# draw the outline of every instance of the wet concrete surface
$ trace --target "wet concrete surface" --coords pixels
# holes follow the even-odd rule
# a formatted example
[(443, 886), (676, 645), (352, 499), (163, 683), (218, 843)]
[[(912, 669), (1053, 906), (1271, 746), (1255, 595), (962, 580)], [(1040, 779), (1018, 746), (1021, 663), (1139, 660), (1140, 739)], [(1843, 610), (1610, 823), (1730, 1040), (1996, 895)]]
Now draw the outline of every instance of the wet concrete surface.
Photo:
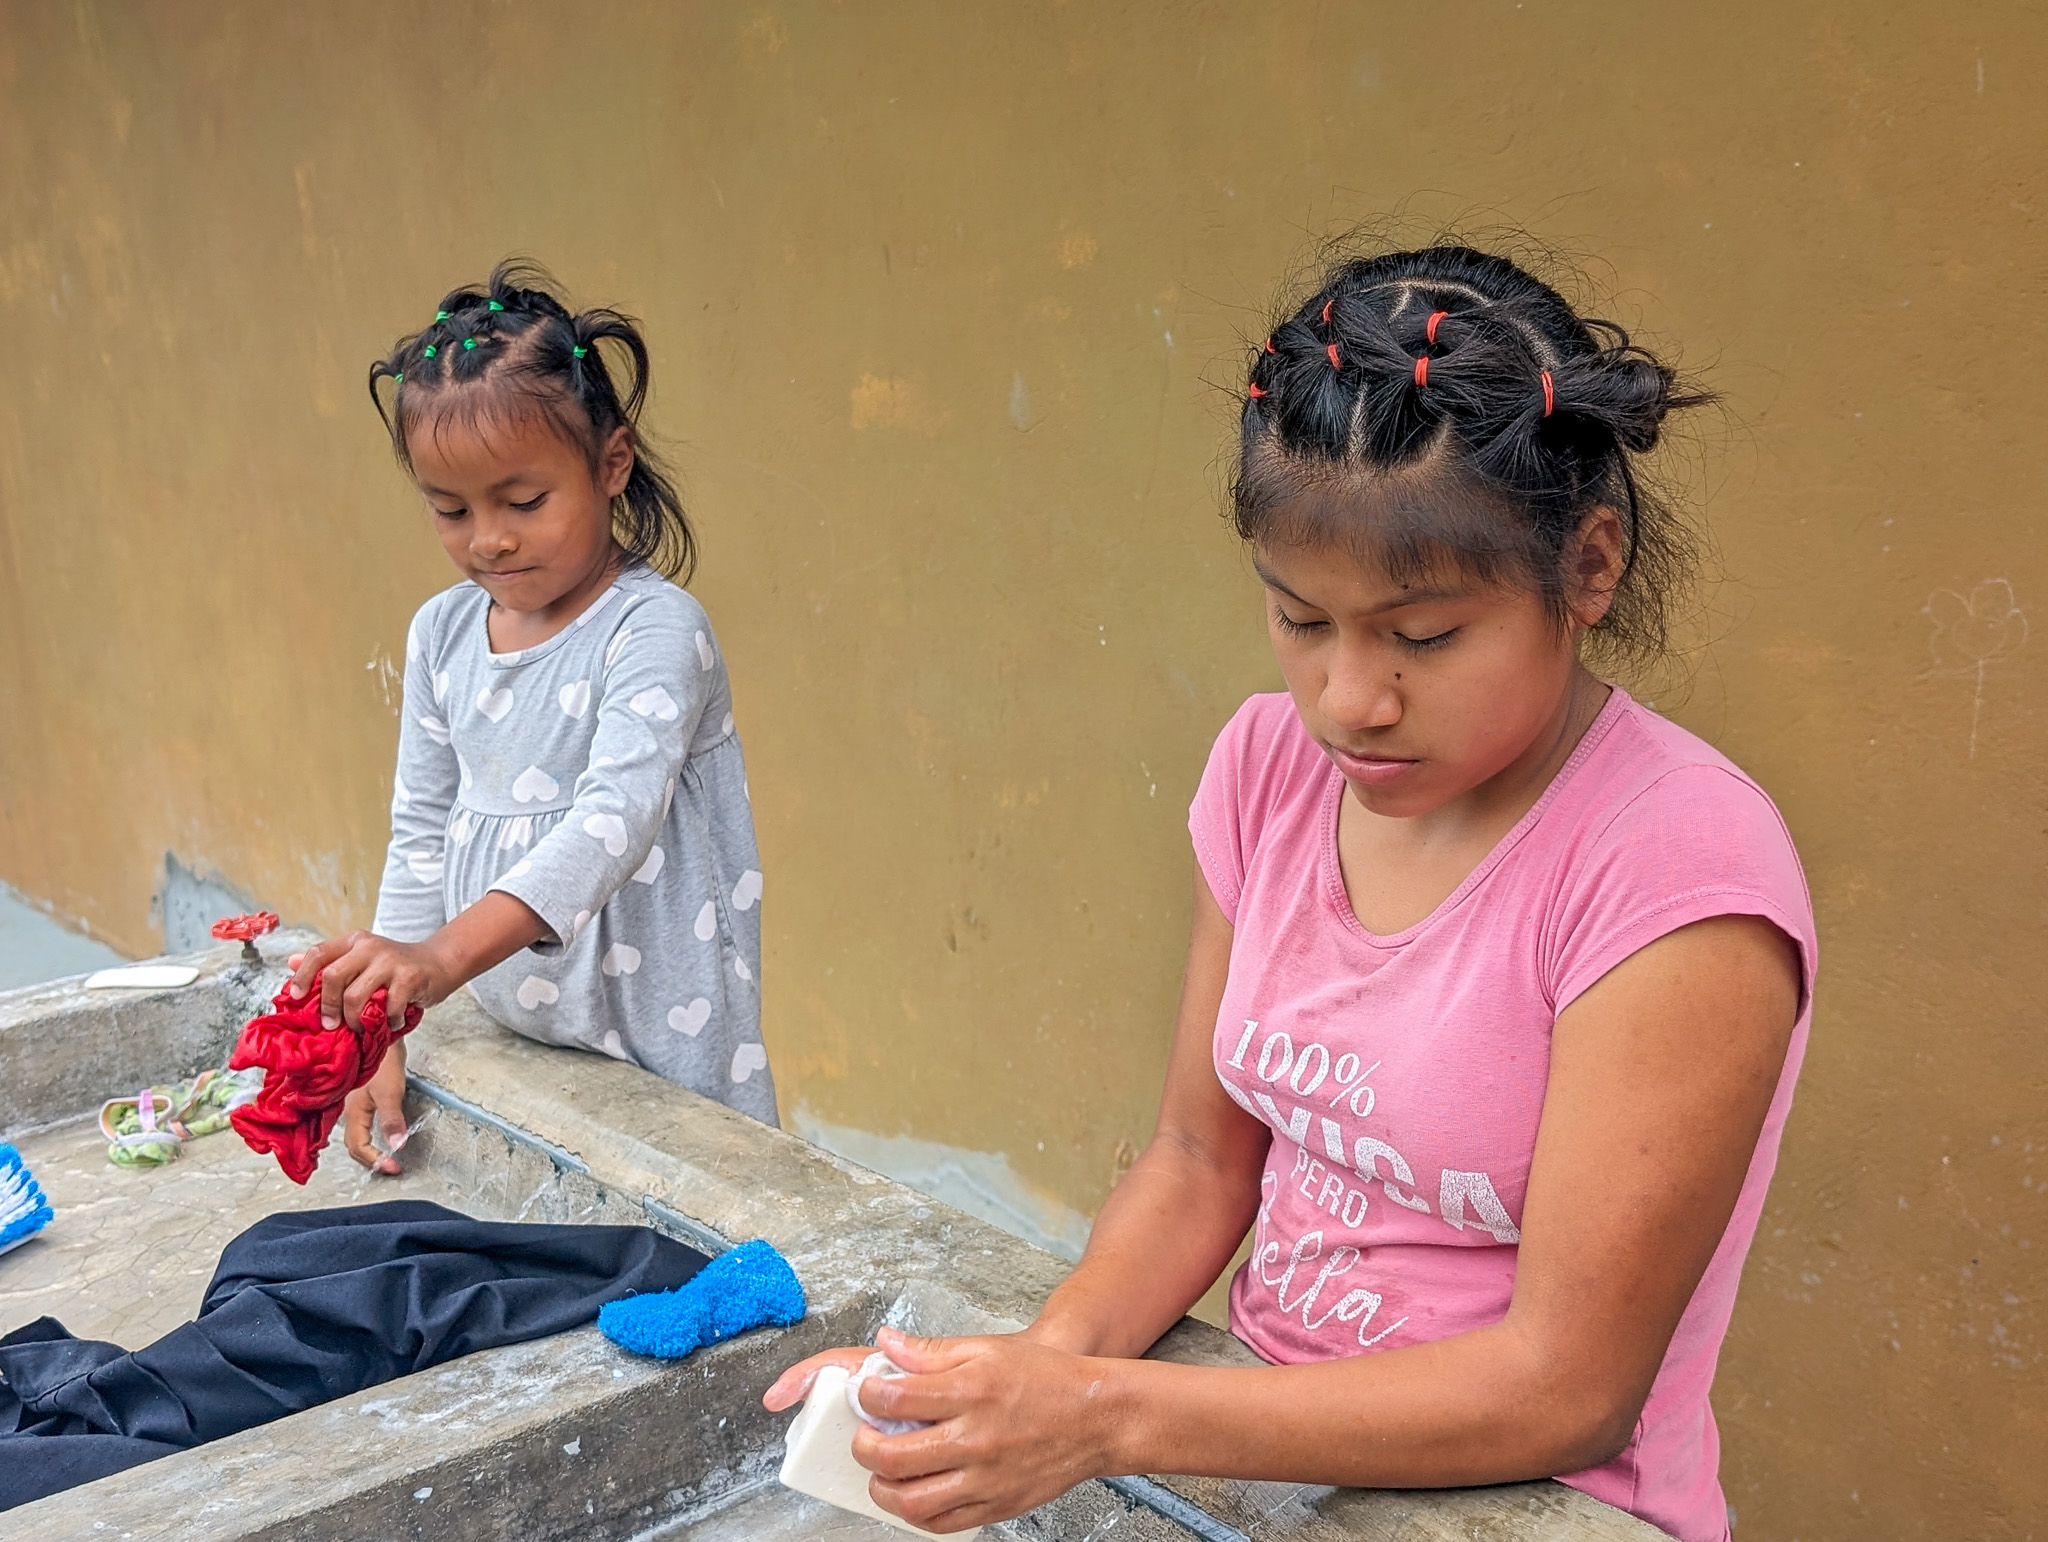
[(119, 1168), (110, 1163), (96, 1120), (87, 1117), (21, 1137), (14, 1141), (56, 1213), (40, 1235), (0, 1258), (0, 1331), (10, 1330), (43, 1315), (57, 1316), (73, 1334), (139, 1348), (194, 1316), (223, 1246), (248, 1226), (277, 1211), (327, 1208), (397, 1198), (422, 1199), (464, 1209), (462, 1193), (433, 1170), (374, 1176), (355, 1164), (334, 1140), (307, 1186), (293, 1185), (270, 1156), (254, 1153), (230, 1130), (187, 1142), (172, 1162), (155, 1168)]

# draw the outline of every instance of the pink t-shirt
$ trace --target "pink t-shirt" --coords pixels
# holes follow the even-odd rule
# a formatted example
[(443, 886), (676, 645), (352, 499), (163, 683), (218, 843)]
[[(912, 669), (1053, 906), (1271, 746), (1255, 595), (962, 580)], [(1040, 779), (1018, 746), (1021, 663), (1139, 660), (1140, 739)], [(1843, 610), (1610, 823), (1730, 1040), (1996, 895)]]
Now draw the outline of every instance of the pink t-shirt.
[(1429, 917), (1396, 935), (1369, 934), (1351, 913), (1335, 846), (1343, 777), (1304, 730), (1286, 695), (1253, 696), (1219, 736), (1189, 815), (1196, 856), (1235, 936), (1214, 1042), (1214, 1064), (1225, 1091), (1272, 1130), (1252, 1255), (1231, 1288), (1232, 1330), (1272, 1363), (1323, 1360), (1435, 1340), (1501, 1321), (1513, 1291), (1521, 1214), (1547, 1079), (1555, 1017), (1620, 961), (1676, 928), (1725, 913), (1765, 916), (1799, 944), (1806, 984), (1785, 1067), (1729, 1226), (1677, 1328), (1629, 1446), (1611, 1462), (1562, 1480), (1691, 1542), (1728, 1537), (1709, 1387), (1777, 1153), (1808, 1031), (1816, 943), (1809, 899), (1792, 841), (1768, 797), (1721, 754), (1616, 690), (1561, 771), (1528, 814)]

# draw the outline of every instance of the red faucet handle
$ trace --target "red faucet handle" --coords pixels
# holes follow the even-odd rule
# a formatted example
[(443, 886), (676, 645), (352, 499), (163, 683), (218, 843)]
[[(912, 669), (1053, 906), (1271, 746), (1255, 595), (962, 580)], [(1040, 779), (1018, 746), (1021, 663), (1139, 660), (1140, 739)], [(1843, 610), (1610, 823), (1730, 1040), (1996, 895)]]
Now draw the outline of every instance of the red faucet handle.
[(257, 912), (221, 919), (212, 924), (211, 935), (217, 939), (247, 942), (278, 929), (280, 922), (277, 914), (265, 911)]

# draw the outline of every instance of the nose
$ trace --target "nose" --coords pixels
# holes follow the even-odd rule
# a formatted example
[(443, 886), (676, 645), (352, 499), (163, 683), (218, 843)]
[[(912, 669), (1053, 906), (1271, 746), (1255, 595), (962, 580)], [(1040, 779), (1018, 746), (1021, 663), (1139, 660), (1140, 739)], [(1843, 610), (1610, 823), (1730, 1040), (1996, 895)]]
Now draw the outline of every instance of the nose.
[(1403, 715), (1404, 704), (1393, 663), (1377, 648), (1347, 648), (1336, 651), (1318, 703), (1327, 721), (1344, 732), (1359, 733), (1393, 727)]
[(470, 545), (473, 555), (484, 561), (495, 561), (517, 549), (517, 535), (510, 522), (485, 513), (473, 516)]

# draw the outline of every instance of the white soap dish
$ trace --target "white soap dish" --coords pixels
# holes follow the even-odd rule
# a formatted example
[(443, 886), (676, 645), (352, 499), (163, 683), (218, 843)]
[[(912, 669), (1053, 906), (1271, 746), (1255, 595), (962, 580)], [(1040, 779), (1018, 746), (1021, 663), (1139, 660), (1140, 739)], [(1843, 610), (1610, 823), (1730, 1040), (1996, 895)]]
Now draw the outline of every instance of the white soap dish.
[(199, 973), (196, 967), (169, 965), (137, 965), (100, 970), (87, 978), (85, 988), (89, 990), (114, 989), (163, 989), (189, 986), (197, 980)]

